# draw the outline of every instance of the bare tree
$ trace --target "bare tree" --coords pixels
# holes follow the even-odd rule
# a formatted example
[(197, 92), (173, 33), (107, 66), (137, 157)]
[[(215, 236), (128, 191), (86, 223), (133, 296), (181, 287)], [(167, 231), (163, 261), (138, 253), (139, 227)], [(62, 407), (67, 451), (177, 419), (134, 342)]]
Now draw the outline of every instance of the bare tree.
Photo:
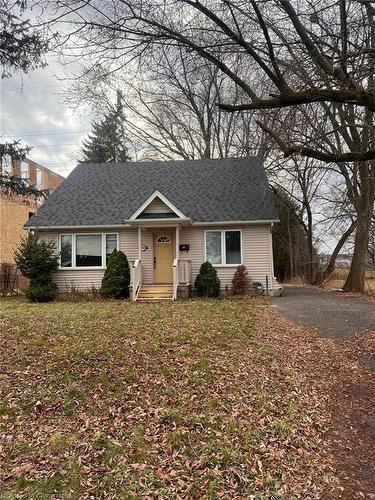
[[(216, 67), (239, 88), (242, 103), (221, 101), (219, 107), (227, 112), (296, 108), (303, 114), (316, 107), (324, 118), (331, 115), (328, 134), (340, 137), (340, 148), (328, 149), (319, 142), (311, 141), (309, 135), (283, 135), (260, 119), (258, 125), (270, 135), (286, 156), (300, 155), (339, 165), (338, 171), (345, 177), (347, 171), (341, 171), (341, 164), (354, 161), (361, 189), (356, 200), (357, 222), (352, 266), (344, 289), (363, 290), (367, 244), (375, 194), (375, 148), (373, 142), (375, 99), (373, 75), (374, 71), (375, 32), (374, 9), (369, 0), (306, 0), (296, 3), (286, 0), (250, 1), (246, 3), (236, 0), (202, 3), (198, 0), (180, 0), (173, 2), (128, 0), (78, 3), (67, 0), (60, 3), (71, 17), (78, 12), (75, 35), (83, 41), (76, 46), (85, 53), (97, 47), (96, 58), (111, 60), (111, 73), (124, 66), (130, 58), (139, 58), (147, 51), (158, 45), (185, 47), (186, 54), (192, 51)], [(239, 55), (248, 59), (254, 69), (254, 75), (249, 76), (233, 66), (233, 59)]]
[(264, 134), (251, 119), (252, 111), (242, 111), (228, 114), (216, 105), (221, 98), (230, 98), (234, 102), (240, 100), (239, 89), (226, 79), (218, 68), (198, 58), (194, 53), (186, 55), (181, 47), (163, 47), (153, 50), (152, 57), (143, 58), (141, 68), (133, 75), (117, 73), (114, 78), (108, 78), (106, 69), (101, 68), (102, 82), (98, 85), (99, 73), (97, 68), (94, 74), (84, 69), (81, 75), (67, 91), (66, 103), (76, 106), (85, 103), (90, 105), (90, 109), (101, 109), (110, 107), (113, 94), (120, 87), (124, 109), (124, 125), (127, 136), (132, 138), (136, 149), (141, 151), (141, 157), (154, 157), (170, 159), (179, 157), (184, 159), (243, 156), (266, 153), (267, 147), (263, 139)]

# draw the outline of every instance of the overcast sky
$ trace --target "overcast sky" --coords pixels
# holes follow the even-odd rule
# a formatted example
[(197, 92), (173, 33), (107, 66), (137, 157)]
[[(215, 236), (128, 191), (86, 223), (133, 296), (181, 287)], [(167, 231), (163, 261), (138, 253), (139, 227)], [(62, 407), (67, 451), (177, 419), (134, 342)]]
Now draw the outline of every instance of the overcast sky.
[(63, 66), (51, 59), (49, 66), (22, 76), (18, 75), (8, 79), (0, 80), (1, 92), (1, 101), (0, 124), (1, 140), (22, 139), (22, 144), (32, 146), (29, 158), (55, 171), (63, 176), (67, 176), (77, 163), (80, 149), (80, 140), (90, 131), (90, 117), (71, 109), (63, 103), (63, 90), (67, 83), (59, 80), (66, 74)]

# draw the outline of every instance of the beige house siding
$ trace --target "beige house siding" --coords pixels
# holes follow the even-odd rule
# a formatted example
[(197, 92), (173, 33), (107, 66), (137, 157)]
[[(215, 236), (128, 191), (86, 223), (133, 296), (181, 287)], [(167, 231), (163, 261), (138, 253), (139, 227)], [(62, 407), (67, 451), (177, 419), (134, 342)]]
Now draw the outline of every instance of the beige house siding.
[[(206, 227), (197, 227), (181, 228), (179, 240), (181, 244), (189, 244), (190, 248), (188, 252), (179, 252), (179, 258), (192, 260), (192, 273), (191, 278), (193, 283), (204, 260), (205, 252), (204, 248), (205, 230), (222, 229), (242, 229), (242, 248), (243, 264), (247, 267), (251, 281), (260, 281), (265, 285), (267, 275), (269, 282), (269, 288), (272, 288), (273, 269), (272, 262), (272, 241), (270, 224), (261, 225)], [(54, 279), (60, 292), (65, 292), (68, 287), (73, 285), (78, 289), (82, 290), (94, 287), (99, 288), (105, 269), (81, 270), (74, 269), (70, 270), (65, 269), (55, 272)], [(93, 232), (117, 232), (119, 236), (119, 247), (127, 256), (131, 262), (138, 258), (138, 228), (128, 228), (130, 229), (94, 231), (86, 230), (68, 231), (60, 232), (63, 234)], [(144, 283), (153, 283), (153, 229), (142, 229), (142, 266)], [(216, 266), (223, 290), (226, 286), (231, 287), (231, 282), (237, 266)], [(54, 241), (57, 249), (58, 245), (58, 233), (41, 231), (43, 237)]]
[(173, 213), (173, 212), (160, 198), (156, 197), (145, 209), (142, 213)]
[[(270, 289), (272, 286), (272, 279), (273, 275), (272, 266), (272, 259), (270, 243), (271, 233), (271, 225), (263, 225), (239, 226), (230, 226), (190, 228), (182, 229), (180, 233), (180, 243), (186, 243), (190, 245), (190, 252), (180, 252), (179, 258), (184, 259), (188, 259), (192, 261), (192, 280), (194, 280), (204, 259), (205, 249), (204, 251), (205, 230), (224, 229), (242, 229), (242, 251), (243, 263), (247, 268), (251, 281), (260, 281), (266, 286), (266, 276), (268, 276)], [(216, 268), (223, 290), (226, 286), (231, 287), (231, 283), (236, 267), (217, 266)]]

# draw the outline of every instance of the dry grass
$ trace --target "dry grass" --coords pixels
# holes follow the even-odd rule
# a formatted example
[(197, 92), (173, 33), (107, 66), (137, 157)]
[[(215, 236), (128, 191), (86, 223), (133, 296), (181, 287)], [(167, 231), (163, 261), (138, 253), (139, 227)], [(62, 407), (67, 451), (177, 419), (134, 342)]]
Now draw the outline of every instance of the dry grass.
[(2, 449), (2, 491), (11, 494), (26, 492), (31, 494), (74, 493), (80, 497), (95, 493), (96, 497), (121, 498), (152, 496), (175, 498), (179, 495), (193, 498), (246, 497), (257, 492), (267, 495), (276, 494), (289, 487), (296, 494), (317, 491), (322, 467), (312, 455), (319, 452), (319, 431), (308, 426), (312, 414), (300, 405), (298, 378), (283, 370), (283, 364), (272, 347), (265, 345), (256, 329), (257, 311), (254, 302), (239, 301), (203, 302), (198, 301), (161, 305), (145, 305), (109, 302), (78, 304), (57, 303), (44, 305), (33, 305), (14, 301), (2, 301), (1, 378)]
[[(329, 279), (327, 279), (323, 285), (323, 288), (327, 289), (338, 288), (342, 288), (344, 284), (348, 274), (348, 270), (344, 269), (336, 269)], [(371, 294), (375, 294), (375, 271), (367, 271), (366, 274), (365, 288), (365, 292)]]
[(299, 341), (311, 354), (316, 337), (293, 329), (262, 302), (255, 300), (190, 301), (167, 304), (138, 304), (115, 302), (28, 304), (19, 299), (1, 299), (0, 304), (0, 492), (10, 498), (37, 498), (55, 493), (71, 495), (75, 498), (241, 499), (260, 498), (319, 498), (324, 488), (332, 490), (338, 484), (334, 477), (333, 461), (323, 437), (330, 419), (327, 394), (321, 393), (320, 381), (298, 361)]

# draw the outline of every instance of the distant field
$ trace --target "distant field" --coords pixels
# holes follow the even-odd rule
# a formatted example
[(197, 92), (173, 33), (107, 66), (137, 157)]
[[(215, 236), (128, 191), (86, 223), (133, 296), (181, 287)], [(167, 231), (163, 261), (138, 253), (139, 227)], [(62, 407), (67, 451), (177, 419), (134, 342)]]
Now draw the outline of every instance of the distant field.
[[(330, 279), (325, 282), (324, 287), (328, 289), (333, 288), (342, 288), (344, 284), (349, 271), (348, 269), (336, 269), (332, 275)], [(366, 291), (368, 292), (375, 293), (375, 271), (370, 270), (366, 272)]]

